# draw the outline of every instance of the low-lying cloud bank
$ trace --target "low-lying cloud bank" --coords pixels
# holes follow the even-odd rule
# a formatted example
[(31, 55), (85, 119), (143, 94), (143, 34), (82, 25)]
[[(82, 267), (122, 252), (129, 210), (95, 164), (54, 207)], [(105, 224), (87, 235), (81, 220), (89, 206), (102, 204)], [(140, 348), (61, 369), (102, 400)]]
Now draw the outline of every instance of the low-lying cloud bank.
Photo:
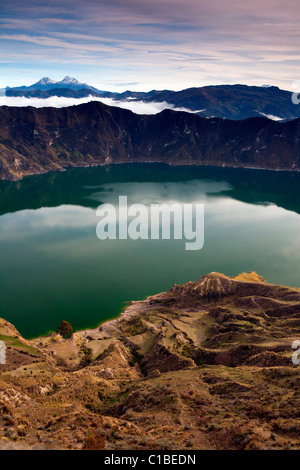
[(40, 98), (12, 97), (0, 96), (0, 106), (6, 105), (7, 106), (13, 106), (22, 107), (31, 106), (39, 108), (44, 107), (54, 107), (58, 108), (87, 103), (91, 101), (99, 101), (110, 106), (114, 106), (130, 110), (137, 114), (156, 114), (166, 109), (170, 109), (178, 111), (194, 112), (185, 108), (178, 108), (171, 104), (166, 102), (157, 102), (131, 101), (121, 101), (110, 98), (103, 98), (91, 96), (83, 98), (75, 98), (59, 97), (55, 96), (44, 99)]

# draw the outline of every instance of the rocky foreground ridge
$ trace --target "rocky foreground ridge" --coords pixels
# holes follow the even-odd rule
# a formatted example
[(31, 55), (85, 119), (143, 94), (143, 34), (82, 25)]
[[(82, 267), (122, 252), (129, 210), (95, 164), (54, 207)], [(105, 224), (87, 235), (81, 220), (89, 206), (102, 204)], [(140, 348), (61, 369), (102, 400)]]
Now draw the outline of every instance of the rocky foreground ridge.
[(300, 366), (293, 365), (291, 344), (299, 338), (300, 290), (266, 283), (255, 273), (244, 273), (234, 278), (217, 273), (201, 276), (198, 281), (174, 286), (168, 291), (131, 304), (119, 318), (102, 324), (99, 328), (75, 333), (72, 339), (63, 339), (57, 335), (26, 341), (11, 324), (2, 319), (0, 325), (0, 339), (5, 342), (7, 349), (7, 365), (0, 365), (0, 448), (131, 449), (300, 449)]
[(135, 162), (162, 162), (170, 164), (185, 164), (291, 170), (300, 170), (300, 119), (282, 123), (258, 117), (237, 121), (215, 118), (207, 119), (190, 113), (165, 110), (155, 115), (138, 115), (124, 109), (111, 107), (95, 101), (85, 104), (63, 108), (0, 107), (0, 179), (17, 180), (26, 175), (43, 173), (73, 167)]

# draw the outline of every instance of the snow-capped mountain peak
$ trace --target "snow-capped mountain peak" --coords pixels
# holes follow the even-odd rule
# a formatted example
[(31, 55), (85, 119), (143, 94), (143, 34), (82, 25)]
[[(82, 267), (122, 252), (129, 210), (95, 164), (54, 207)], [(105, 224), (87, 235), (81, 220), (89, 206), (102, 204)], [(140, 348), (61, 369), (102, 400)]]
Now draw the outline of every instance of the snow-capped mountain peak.
[(38, 81), (37, 84), (41, 85), (45, 85), (54, 84), (57, 82), (53, 80), (48, 77), (44, 77)]
[(16, 91), (22, 91), (27, 92), (31, 90), (35, 90), (48, 91), (54, 89), (60, 89), (65, 88), (63, 89), (77, 90), (84, 89), (91, 90), (97, 93), (104, 93), (99, 90), (85, 83), (80, 82), (76, 79), (72, 77), (67, 75), (61, 81), (57, 81), (53, 80), (48, 77), (44, 77), (37, 82), (32, 85), (28, 86), (14, 87), (13, 89)]
[(63, 80), (60, 80), (62, 81), (58, 83), (71, 84), (80, 84), (80, 82), (76, 79), (72, 77), (68, 76), (65, 76)]

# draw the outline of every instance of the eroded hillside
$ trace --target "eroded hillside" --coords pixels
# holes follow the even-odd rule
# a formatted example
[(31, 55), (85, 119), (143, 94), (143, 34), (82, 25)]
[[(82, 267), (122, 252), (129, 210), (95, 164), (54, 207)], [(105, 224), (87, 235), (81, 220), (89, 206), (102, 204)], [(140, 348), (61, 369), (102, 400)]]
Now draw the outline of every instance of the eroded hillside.
[(84, 448), (129, 449), (299, 449), (300, 407), (299, 400), (300, 368), (292, 363), (292, 341), (299, 339), (300, 289), (278, 286), (265, 283), (261, 277), (254, 273), (241, 274), (235, 278), (212, 272), (195, 282), (190, 282), (139, 302), (132, 302), (121, 316), (94, 329), (75, 333), (72, 339), (64, 339), (56, 335), (25, 341), (14, 327), (2, 319), (0, 326), (0, 339), (6, 341), (7, 365), (0, 365), (0, 447), (23, 447), (80, 449)]

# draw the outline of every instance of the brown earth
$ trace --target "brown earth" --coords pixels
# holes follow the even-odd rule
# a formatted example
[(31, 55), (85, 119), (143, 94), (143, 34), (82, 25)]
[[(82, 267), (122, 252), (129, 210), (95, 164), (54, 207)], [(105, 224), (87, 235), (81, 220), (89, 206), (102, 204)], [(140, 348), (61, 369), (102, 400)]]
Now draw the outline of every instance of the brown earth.
[(119, 318), (102, 324), (99, 328), (75, 333), (72, 339), (66, 340), (57, 335), (27, 341), (5, 320), (0, 321), (0, 338), (7, 346), (7, 365), (0, 365), (0, 448), (77, 449), (259, 449), (300, 449), (300, 411), (299, 395), (300, 369), (291, 361), (293, 340), (300, 339), (300, 289), (267, 284), (256, 273), (242, 273), (234, 279), (218, 273), (211, 273), (194, 282), (190, 282), (139, 302), (133, 302)]

